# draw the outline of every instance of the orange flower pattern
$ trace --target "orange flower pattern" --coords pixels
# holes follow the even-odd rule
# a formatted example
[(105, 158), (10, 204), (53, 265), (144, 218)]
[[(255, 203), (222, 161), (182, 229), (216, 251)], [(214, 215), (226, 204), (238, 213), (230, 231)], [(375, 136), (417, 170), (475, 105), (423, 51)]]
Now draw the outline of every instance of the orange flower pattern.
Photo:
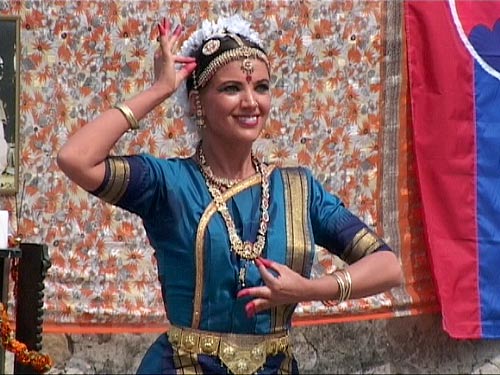
[[(382, 235), (380, 226), (382, 130), (385, 116), (382, 101), (386, 1), (311, 1), (307, 0), (211, 1), (24, 1), (0, 0), (0, 14), (19, 15), (21, 19), (20, 180), (26, 188), (16, 198), (0, 197), (3, 208), (16, 213), (16, 203), (20, 205), (20, 223), (12, 222), (12, 228), (23, 234), (26, 241), (48, 243), (52, 265), (46, 277), (45, 302), (45, 322), (50, 332), (50, 324), (79, 323), (124, 325), (164, 322), (166, 318), (156, 275), (155, 260), (139, 218), (130, 213), (102, 202), (85, 192), (67, 179), (57, 167), (55, 160), (59, 148), (74, 131), (101, 112), (148, 86), (152, 79), (152, 56), (157, 46), (156, 24), (165, 16), (185, 27), (185, 35), (189, 35), (205, 18), (239, 12), (252, 22), (266, 41), (272, 66), (273, 105), (268, 126), (256, 144), (256, 154), (280, 165), (300, 164), (311, 167), (320, 181), (366, 222)], [(142, 131), (124, 134), (113, 152), (117, 154), (148, 152), (164, 157), (185, 156), (192, 152), (195, 136), (186, 129), (182, 120), (182, 109), (171, 99), (150, 113), (141, 123)], [(381, 309), (410, 313), (413, 297), (403, 291), (398, 294), (387, 293), (330, 307), (316, 302), (300, 304), (296, 314), (299, 320), (322, 315), (340, 316), (350, 313), (372, 313)], [(317, 277), (339, 265), (338, 261), (319, 248), (312, 276)], [(414, 246), (424, 243), (420, 237), (401, 241)], [(425, 266), (419, 276), (427, 279)], [(416, 257), (426, 251), (422, 244)], [(418, 225), (420, 218), (415, 217), (412, 224)]]

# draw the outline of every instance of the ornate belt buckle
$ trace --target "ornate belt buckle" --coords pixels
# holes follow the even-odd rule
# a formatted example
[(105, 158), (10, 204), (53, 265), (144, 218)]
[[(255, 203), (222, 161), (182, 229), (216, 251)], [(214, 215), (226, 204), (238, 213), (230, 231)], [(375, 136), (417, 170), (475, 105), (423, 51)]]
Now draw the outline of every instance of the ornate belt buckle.
[(266, 360), (266, 346), (265, 342), (250, 346), (245, 346), (229, 342), (224, 339), (222, 339), (220, 344), (219, 357), (232, 374), (254, 374), (263, 366)]

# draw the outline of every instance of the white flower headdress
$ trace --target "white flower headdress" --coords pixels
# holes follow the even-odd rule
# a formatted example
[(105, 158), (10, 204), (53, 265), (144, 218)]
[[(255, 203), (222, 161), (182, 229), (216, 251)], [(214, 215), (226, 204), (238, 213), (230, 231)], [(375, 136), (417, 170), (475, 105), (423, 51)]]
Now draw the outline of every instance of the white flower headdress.
[(193, 56), (195, 52), (199, 49), (204, 42), (214, 37), (228, 33), (237, 34), (254, 43), (264, 50), (264, 47), (258, 33), (251, 28), (251, 24), (238, 15), (233, 15), (228, 17), (222, 17), (215, 21), (204, 20), (199, 30), (198, 28), (181, 46), (180, 54), (184, 56)]

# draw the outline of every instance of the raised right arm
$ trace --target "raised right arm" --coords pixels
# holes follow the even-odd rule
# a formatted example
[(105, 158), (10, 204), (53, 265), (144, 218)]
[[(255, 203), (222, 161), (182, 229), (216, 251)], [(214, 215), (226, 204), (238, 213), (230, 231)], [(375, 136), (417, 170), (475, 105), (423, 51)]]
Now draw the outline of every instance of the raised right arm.
[[(126, 118), (120, 110), (113, 108), (104, 112), (96, 118), (79, 129), (72, 135), (59, 151), (57, 157), (57, 162), (61, 170), (73, 181), (86, 190), (92, 191), (99, 187), (105, 177), (105, 161), (114, 145), (124, 133), (130, 129), (130, 125)], [(173, 55), (172, 49), (180, 34), (182, 28), (178, 27), (171, 33), (169, 24), (164, 21), (158, 27), (160, 31), (160, 47), (155, 55), (155, 80), (152, 86), (128, 100), (122, 103), (129, 108), (138, 121), (148, 114), (151, 110), (172, 95), (179, 86), (194, 69), (196, 65), (193, 58)], [(180, 70), (176, 70), (175, 64), (184, 64)]]

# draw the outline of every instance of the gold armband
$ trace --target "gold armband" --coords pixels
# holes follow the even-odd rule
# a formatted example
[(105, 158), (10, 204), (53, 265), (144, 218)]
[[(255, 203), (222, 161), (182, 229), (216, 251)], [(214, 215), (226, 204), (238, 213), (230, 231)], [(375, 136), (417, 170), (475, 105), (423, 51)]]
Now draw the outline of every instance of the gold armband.
[(118, 103), (113, 107), (120, 111), (126, 119), (128, 123), (131, 130), (135, 130), (139, 128), (139, 124), (135, 116), (132, 111), (127, 105), (122, 103)]

